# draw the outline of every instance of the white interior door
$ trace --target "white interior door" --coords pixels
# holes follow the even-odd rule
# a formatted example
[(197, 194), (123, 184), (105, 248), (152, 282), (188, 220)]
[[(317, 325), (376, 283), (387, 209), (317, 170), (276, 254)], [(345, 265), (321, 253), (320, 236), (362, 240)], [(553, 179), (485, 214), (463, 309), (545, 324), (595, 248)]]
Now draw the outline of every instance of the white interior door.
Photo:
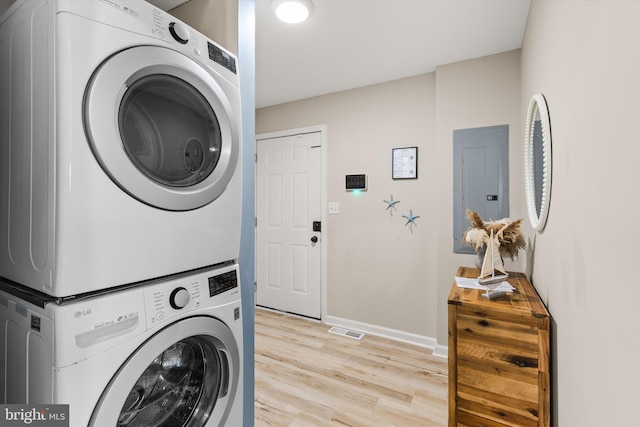
[(256, 242), (256, 301), (258, 305), (319, 319), (321, 319), (322, 231), (314, 231), (314, 222), (319, 224), (322, 218), (322, 132), (309, 133), (265, 139), (257, 142), (256, 202), (257, 219)]

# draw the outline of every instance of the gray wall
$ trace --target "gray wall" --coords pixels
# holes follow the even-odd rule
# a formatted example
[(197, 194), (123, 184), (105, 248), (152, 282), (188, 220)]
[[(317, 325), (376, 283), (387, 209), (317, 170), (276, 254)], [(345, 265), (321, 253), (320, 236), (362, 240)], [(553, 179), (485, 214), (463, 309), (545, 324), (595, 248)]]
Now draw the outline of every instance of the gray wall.
[[(327, 201), (340, 203), (340, 215), (328, 215), (328, 276), (327, 315), (428, 336), (435, 337), (435, 288), (431, 285), (435, 268), (435, 245), (428, 237), (433, 231), (434, 215), (428, 195), (434, 193), (436, 179), (433, 146), (435, 75), (430, 74), (256, 110), (256, 128), (258, 133), (322, 124), (327, 124), (328, 146)], [(393, 181), (391, 177), (391, 161), (392, 147), (419, 146), (419, 180)], [(364, 173), (368, 175), (368, 191), (355, 195), (344, 190), (345, 174)], [(412, 233), (404, 225), (409, 209), (420, 216)], [(388, 213), (385, 202), (393, 193), (394, 200), (401, 200), (392, 218)]]
[[(473, 265), (473, 255), (454, 255), (452, 239), (452, 179), (453, 129), (504, 124), (510, 125), (511, 181), (511, 215), (522, 217), (520, 190), (522, 186), (520, 152), (520, 51), (511, 52), (445, 66), (433, 73), (256, 110), (256, 132), (261, 133), (326, 123), (328, 131), (328, 201), (340, 202), (340, 215), (328, 215), (328, 315), (437, 340), (440, 345), (447, 346), (447, 326), (446, 299), (458, 265)], [(419, 146), (419, 176), (417, 180), (395, 181), (391, 180), (391, 152), (393, 147)], [(344, 191), (344, 175), (351, 173), (366, 173), (369, 179), (367, 192), (354, 196)], [(402, 217), (410, 211), (419, 216), (411, 234)], [(389, 215), (384, 201), (392, 195), (399, 203), (392, 219)], [(521, 265), (507, 267), (521, 271)]]
[(640, 291), (635, 274), (640, 256), (640, 231), (638, 227), (640, 169), (637, 164), (640, 154), (640, 3), (635, 1), (549, 1), (533, 0), (522, 49), (522, 96), (520, 108), (523, 126), (529, 98), (537, 92), (546, 96), (550, 114), (553, 143), (553, 179), (548, 222), (544, 232), (536, 236), (529, 227), (526, 231), (533, 250), (525, 268), (532, 273), (532, 281), (546, 303), (553, 318), (553, 413), (557, 426), (628, 426), (637, 424), (640, 417), (640, 363), (638, 355), (640, 351), (640, 311), (637, 306)]
[[(447, 346), (447, 299), (457, 267), (461, 265), (474, 265), (473, 256), (453, 254), (452, 230), (453, 226), (453, 200), (452, 196), (453, 180), (453, 130), (458, 129), (509, 124), (509, 155), (510, 217), (514, 219), (523, 218), (527, 212), (522, 207), (522, 195), (524, 191), (522, 150), (523, 138), (520, 115), (520, 50), (441, 66), (436, 69), (436, 145), (435, 156), (439, 160), (437, 198), (439, 202), (436, 221), (438, 226), (436, 232), (438, 265), (437, 276), (438, 297), (437, 301), (438, 321), (438, 343)], [(521, 252), (519, 261), (515, 263), (506, 262), (507, 270), (521, 271), (525, 253)]]
[[(233, 53), (238, 55), (239, 49), (239, 23), (238, 19), (239, 5), (239, 0), (191, 0), (169, 11), (174, 16), (210, 38)], [(252, 5), (254, 0), (248, 0)]]

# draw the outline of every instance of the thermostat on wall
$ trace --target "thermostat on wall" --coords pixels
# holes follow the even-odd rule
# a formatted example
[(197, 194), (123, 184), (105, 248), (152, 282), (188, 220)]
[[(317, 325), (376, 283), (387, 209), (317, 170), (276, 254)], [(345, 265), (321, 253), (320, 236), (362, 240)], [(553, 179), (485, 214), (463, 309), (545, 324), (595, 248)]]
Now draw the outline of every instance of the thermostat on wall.
[(345, 185), (346, 191), (367, 191), (367, 183), (366, 174), (355, 174), (353, 175), (346, 175), (346, 180)]

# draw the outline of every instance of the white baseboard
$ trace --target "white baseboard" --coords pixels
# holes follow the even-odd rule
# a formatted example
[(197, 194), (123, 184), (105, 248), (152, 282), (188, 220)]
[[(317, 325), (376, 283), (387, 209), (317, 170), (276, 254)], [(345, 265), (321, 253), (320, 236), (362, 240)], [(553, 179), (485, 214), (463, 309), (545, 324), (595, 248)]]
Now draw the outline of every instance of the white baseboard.
[(327, 315), (324, 319), (324, 323), (330, 325), (365, 333), (386, 338), (393, 340), (411, 344), (433, 350), (437, 348), (437, 340), (433, 338), (384, 327)]
[(433, 356), (434, 356), (446, 359), (448, 358), (448, 346), (436, 345), (433, 352)]

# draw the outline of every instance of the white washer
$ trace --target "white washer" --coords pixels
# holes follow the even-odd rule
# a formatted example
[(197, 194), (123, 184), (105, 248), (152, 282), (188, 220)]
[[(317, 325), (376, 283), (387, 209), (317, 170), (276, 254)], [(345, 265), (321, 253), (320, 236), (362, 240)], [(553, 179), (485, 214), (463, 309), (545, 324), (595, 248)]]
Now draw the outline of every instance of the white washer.
[(4, 285), (0, 293), (0, 403), (47, 404), (69, 404), (69, 427), (104, 426), (242, 426), (242, 356), (243, 352), (241, 304), (237, 264), (216, 269), (205, 269), (192, 274), (95, 296), (56, 303), (33, 295), (16, 297), (16, 290)]
[(240, 100), (236, 57), (191, 28), (143, 0), (18, 0), (0, 19), (0, 140), (1, 146), (0, 189), (0, 276), (53, 296), (64, 297), (169, 275), (239, 258), (241, 205), (240, 138)]

